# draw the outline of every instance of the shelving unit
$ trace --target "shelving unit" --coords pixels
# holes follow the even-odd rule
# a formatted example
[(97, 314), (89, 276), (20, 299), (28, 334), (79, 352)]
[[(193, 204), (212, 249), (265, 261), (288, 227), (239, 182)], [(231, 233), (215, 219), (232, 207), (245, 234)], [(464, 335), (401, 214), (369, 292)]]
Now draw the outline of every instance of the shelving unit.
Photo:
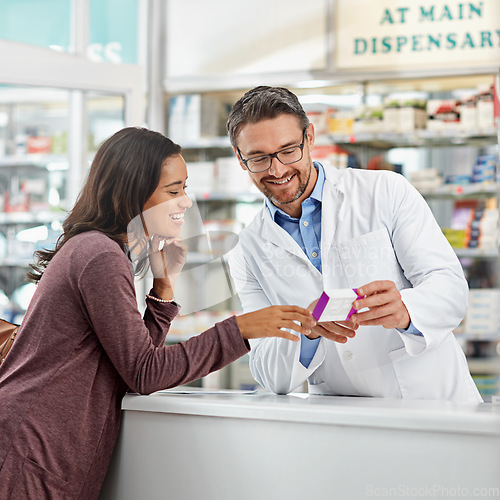
[[(393, 163), (402, 163), (405, 176), (413, 170), (422, 170), (432, 167), (441, 172), (443, 176), (453, 173), (454, 168), (469, 170), (473, 167), (466, 162), (485, 152), (491, 153), (498, 141), (497, 131), (493, 126), (480, 128), (457, 127), (439, 130), (419, 129), (402, 132), (397, 132), (379, 129), (371, 132), (328, 130), (328, 124), (322, 121), (318, 122), (318, 115), (328, 110), (336, 110), (332, 115), (343, 117), (347, 113), (355, 114), (355, 108), (371, 103), (382, 105), (388, 96), (419, 93), (419, 97), (444, 99), (471, 93), (475, 85), (492, 84), (493, 75), (475, 75), (471, 77), (452, 77), (366, 83), (346, 82), (330, 87), (310, 88), (288, 86), (297, 94), (315, 126), (316, 132), (315, 152), (318, 160), (327, 164), (331, 162), (327, 152), (337, 150), (357, 159), (357, 165), (365, 169), (374, 156), (383, 157), (385, 169)], [(434, 212), (439, 223), (444, 226), (448, 224), (453, 205), (456, 201), (495, 198), (500, 198), (500, 182), (460, 185), (443, 183), (430, 189), (419, 190)], [(220, 129), (217, 136), (179, 141), (189, 162), (188, 166), (191, 178), (196, 175), (196, 162), (216, 161), (218, 157), (233, 155), (229, 140)], [(500, 374), (499, 356), (493, 348), (500, 339), (500, 324), (499, 331), (472, 335), (462, 331), (457, 336), (467, 354), (478, 351), (472, 348), (476, 342), (488, 342), (495, 355), (485, 360), (470, 357), (470, 368), (473, 375), (487, 375), (496, 376)], [(209, 218), (217, 205), (216, 212), (225, 212), (227, 217), (237, 217), (235, 208), (247, 201), (243, 195), (222, 193), (207, 190), (197, 197), (203, 218)], [(495, 286), (500, 287), (498, 283), (499, 254), (498, 245), (494, 248), (454, 248), (467, 273), (467, 268), (476, 263), (484, 264), (494, 275)], [(220, 100), (228, 108), (244, 93), (243, 89), (205, 92), (201, 95)], [(252, 193), (248, 198), (252, 204), (257, 201)]]
[[(0, 87), (0, 317), (20, 322), (33, 291), (26, 281), (26, 273), (33, 262), (33, 252), (43, 248), (52, 248), (61, 232), (62, 223), (72, 205), (97, 145), (103, 139), (124, 125), (124, 101), (122, 96), (89, 92), (80, 95), (79, 102), (85, 104), (77, 109), (73, 102), (74, 92), (68, 90), (10, 85)], [(71, 126), (78, 114), (81, 122), (88, 123), (89, 133), (85, 147), (76, 147), (75, 138), (79, 131)]]

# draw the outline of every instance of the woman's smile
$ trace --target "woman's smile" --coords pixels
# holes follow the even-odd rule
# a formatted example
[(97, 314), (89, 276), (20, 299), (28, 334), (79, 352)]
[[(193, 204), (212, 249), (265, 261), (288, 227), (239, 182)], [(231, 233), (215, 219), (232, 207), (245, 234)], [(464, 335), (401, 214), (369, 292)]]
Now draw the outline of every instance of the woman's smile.
[(169, 216), (172, 221), (177, 224), (180, 225), (184, 224), (184, 219), (185, 211), (181, 212), (173, 213), (172, 212)]

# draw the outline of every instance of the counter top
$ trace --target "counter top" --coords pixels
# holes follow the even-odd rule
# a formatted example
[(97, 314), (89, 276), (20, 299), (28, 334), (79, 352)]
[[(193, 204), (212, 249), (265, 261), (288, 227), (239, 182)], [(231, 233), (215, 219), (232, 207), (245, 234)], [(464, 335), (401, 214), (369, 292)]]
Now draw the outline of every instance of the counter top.
[(362, 427), (392, 429), (407, 429), (483, 435), (500, 436), (500, 406), (489, 403), (462, 405), (444, 401), (402, 400), (374, 398), (323, 396), (294, 393), (287, 395), (276, 395), (265, 392), (250, 393), (242, 391), (219, 392), (198, 390), (183, 393), (177, 389), (158, 392), (148, 396), (129, 394), (123, 399), (122, 409), (135, 411), (233, 418), (265, 420), (300, 423), (345, 425)]
[(130, 394), (123, 399), (123, 419), (119, 438), (101, 496), (101, 500), (162, 500), (166, 498), (220, 500), (330, 499), (355, 500), (368, 497), (425, 497), (444, 498), (450, 496), (500, 498), (500, 406), (489, 403), (461, 405), (440, 401), (415, 401), (372, 398), (320, 396), (299, 393), (281, 396), (259, 391), (252, 393), (241, 391), (197, 391), (183, 394), (184, 387), (145, 396)]

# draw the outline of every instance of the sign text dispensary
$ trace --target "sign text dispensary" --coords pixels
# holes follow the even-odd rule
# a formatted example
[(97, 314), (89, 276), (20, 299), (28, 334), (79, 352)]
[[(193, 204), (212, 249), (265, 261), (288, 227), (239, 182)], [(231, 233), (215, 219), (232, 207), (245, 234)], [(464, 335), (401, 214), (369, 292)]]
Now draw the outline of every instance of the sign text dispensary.
[[(396, 7), (392, 9), (386, 8), (381, 11), (378, 24), (382, 27), (393, 27), (401, 25), (401, 34), (390, 36), (354, 37), (353, 55), (357, 56), (365, 54), (378, 54), (443, 51), (500, 47), (500, 29), (459, 30), (446, 31), (447, 25), (456, 27), (457, 22), (463, 23), (464, 27), (474, 21), (481, 20), (485, 15), (485, 9), (484, 2), (466, 2), (462, 3), (433, 5), (417, 5), (409, 7)], [(426, 26), (425, 33), (405, 33), (410, 24), (414, 32), (417, 25)], [(434, 25), (437, 29), (432, 32), (428, 32), (429, 25)]]
[[(481, 30), (473, 32), (467, 31), (459, 33), (454, 31), (444, 32), (405, 34), (394, 36), (373, 37), (369, 38), (358, 37), (354, 39), (354, 55), (360, 55), (368, 52), (374, 54), (395, 52), (399, 53), (444, 50), (458, 50), (491, 47), (500, 47), (500, 29), (494, 30)], [(399, 7), (394, 9), (384, 9), (381, 15), (379, 25), (393, 26), (398, 24), (403, 26), (411, 21), (414, 26), (416, 21), (422, 25), (430, 23), (439, 24), (441, 29), (446, 21), (460, 21), (466, 22), (484, 17), (484, 6), (482, 2), (435, 6)]]

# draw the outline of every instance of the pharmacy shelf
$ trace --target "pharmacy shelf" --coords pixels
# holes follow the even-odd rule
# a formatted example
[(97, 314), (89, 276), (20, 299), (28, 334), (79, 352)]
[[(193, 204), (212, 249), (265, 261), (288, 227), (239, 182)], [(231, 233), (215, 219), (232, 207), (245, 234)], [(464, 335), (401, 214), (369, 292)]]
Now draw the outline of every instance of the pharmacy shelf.
[(497, 258), (500, 254), (498, 249), (491, 249), (469, 248), (453, 248), (458, 257), (465, 258)]
[(31, 166), (41, 168), (46, 168), (49, 170), (67, 170), (69, 166), (68, 158), (64, 155), (40, 154), (22, 154), (24, 155), (0, 156), (0, 168)]
[(0, 259), (0, 267), (17, 267), (26, 268), (35, 261), (33, 258), (21, 258), (14, 256), (10, 257), (7, 257)]
[(194, 141), (187, 141), (182, 143), (182, 149), (200, 149), (223, 148), (231, 148), (230, 140), (228, 136), (224, 136), (220, 137), (203, 137), (198, 139)]
[(468, 358), (468, 364), (471, 374), (500, 374), (500, 356), (495, 357), (481, 358)]
[[(349, 134), (321, 134), (316, 137), (316, 145), (323, 145), (335, 144), (344, 145), (366, 145), (385, 148), (392, 147), (442, 146), (468, 144), (490, 144), (497, 139), (496, 129), (484, 130), (450, 130), (436, 131), (424, 129), (408, 133), (380, 132)], [(182, 144), (182, 149), (197, 149), (228, 148), (232, 147), (228, 136), (201, 138), (194, 141), (188, 141)]]
[(367, 132), (352, 134), (329, 134), (319, 138), (318, 144), (334, 143), (340, 145), (365, 145), (377, 148), (412, 147), (427, 146), (425, 147), (462, 145), (462, 144), (473, 145), (490, 144), (497, 140), (497, 133), (496, 129), (483, 130), (433, 130), (423, 129), (408, 133), (378, 132)]
[(452, 199), (473, 198), (481, 198), (500, 195), (500, 183), (472, 183), (463, 185), (453, 184), (444, 184), (432, 190), (420, 190), (420, 193), (427, 198), (448, 198)]
[(455, 333), (457, 340), (476, 341), (500, 341), (500, 332), (491, 332), (479, 334), (477, 333), (470, 333), (465, 332), (461, 333)]
[(68, 214), (63, 211), (54, 212), (48, 211), (41, 211), (37, 212), (0, 212), (0, 224), (28, 224), (35, 223), (46, 224), (55, 221), (63, 222)]
[(212, 201), (216, 202), (220, 201), (234, 203), (254, 203), (263, 201), (264, 199), (263, 195), (259, 192), (239, 192), (207, 191), (205, 192), (197, 192), (193, 193), (197, 202), (201, 202)]

